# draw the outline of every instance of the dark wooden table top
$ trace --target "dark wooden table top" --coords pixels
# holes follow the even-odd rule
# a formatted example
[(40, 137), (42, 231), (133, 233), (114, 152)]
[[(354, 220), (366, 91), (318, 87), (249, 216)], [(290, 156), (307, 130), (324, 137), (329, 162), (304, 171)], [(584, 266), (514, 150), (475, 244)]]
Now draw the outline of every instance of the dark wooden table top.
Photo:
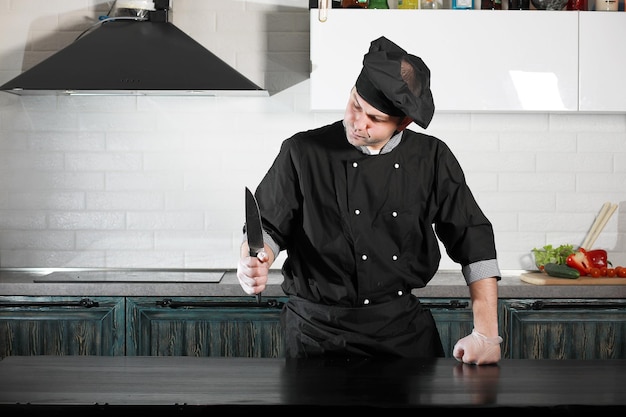
[(153, 406), (174, 407), (178, 412), (216, 407), (229, 411), (266, 406), (280, 408), (325, 407), (329, 409), (362, 408), (380, 408), (404, 411), (420, 408), (447, 408), (497, 410), (504, 408), (530, 408), (534, 410), (578, 410), (602, 407), (604, 417), (608, 411), (626, 412), (626, 360), (503, 360), (496, 366), (475, 366), (462, 364), (453, 359), (421, 360), (338, 359), (316, 360), (293, 360), (261, 358), (134, 357), (55, 356), (12, 356), (0, 360), (0, 410), (25, 411), (42, 410), (41, 415), (48, 414), (53, 407), (64, 407), (64, 416), (68, 410), (111, 410), (116, 407)]

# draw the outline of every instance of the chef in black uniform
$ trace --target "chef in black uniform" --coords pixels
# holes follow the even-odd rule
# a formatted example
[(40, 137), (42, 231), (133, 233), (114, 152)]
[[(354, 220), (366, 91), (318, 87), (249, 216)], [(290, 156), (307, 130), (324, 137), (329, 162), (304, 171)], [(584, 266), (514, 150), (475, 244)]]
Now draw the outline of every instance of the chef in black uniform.
[(287, 250), (287, 257), (282, 267), (282, 289), (290, 297), (281, 314), (287, 357), (440, 357), (444, 355), (438, 331), (430, 311), (423, 308), (411, 291), (426, 286), (438, 269), (441, 256), (438, 241), (442, 242), (450, 258), (460, 264), (472, 302), (474, 331), (456, 343), (453, 354), (459, 361), (476, 364), (497, 364), (501, 356), (497, 317), (497, 282), (500, 278), (492, 226), (473, 197), (458, 161), (445, 143), (435, 137), (405, 129), (412, 122), (426, 129), (433, 117), (434, 105), (430, 87), (430, 71), (420, 58), (410, 54), (386, 38), (382, 37), (373, 41), (363, 61), (363, 67), (350, 94), (343, 120), (315, 129), (298, 133), (283, 142), (278, 155), (255, 191), (262, 217), (265, 248), (257, 257), (250, 257), (245, 238), (237, 270), (239, 282), (246, 294), (258, 294), (266, 288), (269, 268), (281, 250)]

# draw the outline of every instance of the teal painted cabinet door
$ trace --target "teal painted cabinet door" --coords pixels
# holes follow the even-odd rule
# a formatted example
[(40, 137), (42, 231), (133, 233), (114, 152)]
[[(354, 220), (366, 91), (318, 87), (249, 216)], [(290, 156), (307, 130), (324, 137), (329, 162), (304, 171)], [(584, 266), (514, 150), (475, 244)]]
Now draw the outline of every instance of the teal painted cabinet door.
[[(127, 354), (143, 356), (224, 356), (257, 357), (284, 357), (283, 336), (280, 321), (280, 314), (285, 298), (265, 298), (259, 307), (251, 297), (211, 297), (207, 298), (193, 297), (164, 298), (150, 297), (129, 297), (127, 301)], [(430, 299), (424, 301), (424, 307), (431, 309), (438, 326), (447, 357), (452, 357), (452, 348), (458, 339), (470, 333), (472, 329), (472, 316), (468, 301)]]
[(453, 348), (458, 340), (470, 334), (473, 328), (473, 317), (471, 307), (469, 300), (443, 299), (426, 299), (421, 301), (425, 307), (430, 309), (436, 322), (446, 357), (452, 358)]
[(538, 300), (523, 299), (519, 300), (501, 300), (500, 316), (504, 323), (502, 327), (505, 334), (505, 356), (514, 359), (626, 359), (626, 301), (617, 299), (589, 300), (573, 300), (569, 299), (557, 300)]
[(238, 357), (283, 357), (283, 340), (280, 322), (280, 313), (284, 299), (264, 297), (260, 305), (251, 297), (181, 297), (169, 298), (147, 297), (128, 297), (127, 302), (127, 355), (150, 356), (203, 356)]
[[(286, 298), (265, 298), (261, 306), (257, 305), (251, 297), (210, 297), (206, 298), (192, 297), (183, 298), (129, 297), (126, 304), (127, 330), (127, 355), (152, 356), (230, 356), (257, 357), (284, 357), (283, 336), (280, 321), (280, 311)], [(447, 357), (452, 357), (452, 348), (458, 339), (472, 332), (472, 316), (468, 301), (430, 299), (424, 301), (424, 307), (431, 310), (438, 326)]]
[(113, 356), (125, 354), (124, 337), (124, 297), (64, 297), (0, 296), (0, 357), (20, 355), (92, 355)]

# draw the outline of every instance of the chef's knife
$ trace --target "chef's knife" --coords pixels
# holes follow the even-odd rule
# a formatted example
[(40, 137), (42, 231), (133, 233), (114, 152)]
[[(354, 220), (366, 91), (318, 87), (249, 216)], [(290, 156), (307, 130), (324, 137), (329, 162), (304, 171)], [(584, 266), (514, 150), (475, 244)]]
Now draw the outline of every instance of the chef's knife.
[[(252, 192), (246, 186), (245, 191), (245, 204), (246, 230), (250, 256), (256, 257), (258, 253), (264, 249), (263, 235), (262, 230), (261, 218), (258, 204)], [(259, 292), (256, 296), (256, 300), (260, 305), (261, 299), (261, 295)]]

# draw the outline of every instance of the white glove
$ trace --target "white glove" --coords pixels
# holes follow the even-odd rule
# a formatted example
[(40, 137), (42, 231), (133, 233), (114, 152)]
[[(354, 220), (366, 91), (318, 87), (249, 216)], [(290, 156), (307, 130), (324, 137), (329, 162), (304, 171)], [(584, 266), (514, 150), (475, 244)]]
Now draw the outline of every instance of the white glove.
[[(256, 266), (252, 266), (249, 262), (255, 262), (250, 258), (244, 257), (239, 260), (237, 268), (237, 277), (240, 285), (246, 294), (253, 295), (259, 291), (254, 288), (260, 286), (256, 278), (260, 277), (258, 263)], [(268, 259), (268, 255), (262, 251), (257, 254), (256, 258), (262, 263), (265, 263)], [(267, 268), (266, 266), (263, 273), (265, 277), (262, 288), (263, 290), (265, 287), (265, 283), (267, 280)]]
[(479, 365), (490, 364), (497, 363), (501, 358), (500, 344), (504, 340), (499, 336), (490, 338), (483, 335), (474, 329), (471, 334), (459, 340), (455, 345), (453, 351), (453, 356), (460, 362)]
[(243, 271), (244, 269), (240, 261), (238, 265), (237, 277), (240, 285), (246, 294), (250, 295), (254, 295), (254, 290), (253, 285), (255, 285), (255, 280), (244, 275)]

